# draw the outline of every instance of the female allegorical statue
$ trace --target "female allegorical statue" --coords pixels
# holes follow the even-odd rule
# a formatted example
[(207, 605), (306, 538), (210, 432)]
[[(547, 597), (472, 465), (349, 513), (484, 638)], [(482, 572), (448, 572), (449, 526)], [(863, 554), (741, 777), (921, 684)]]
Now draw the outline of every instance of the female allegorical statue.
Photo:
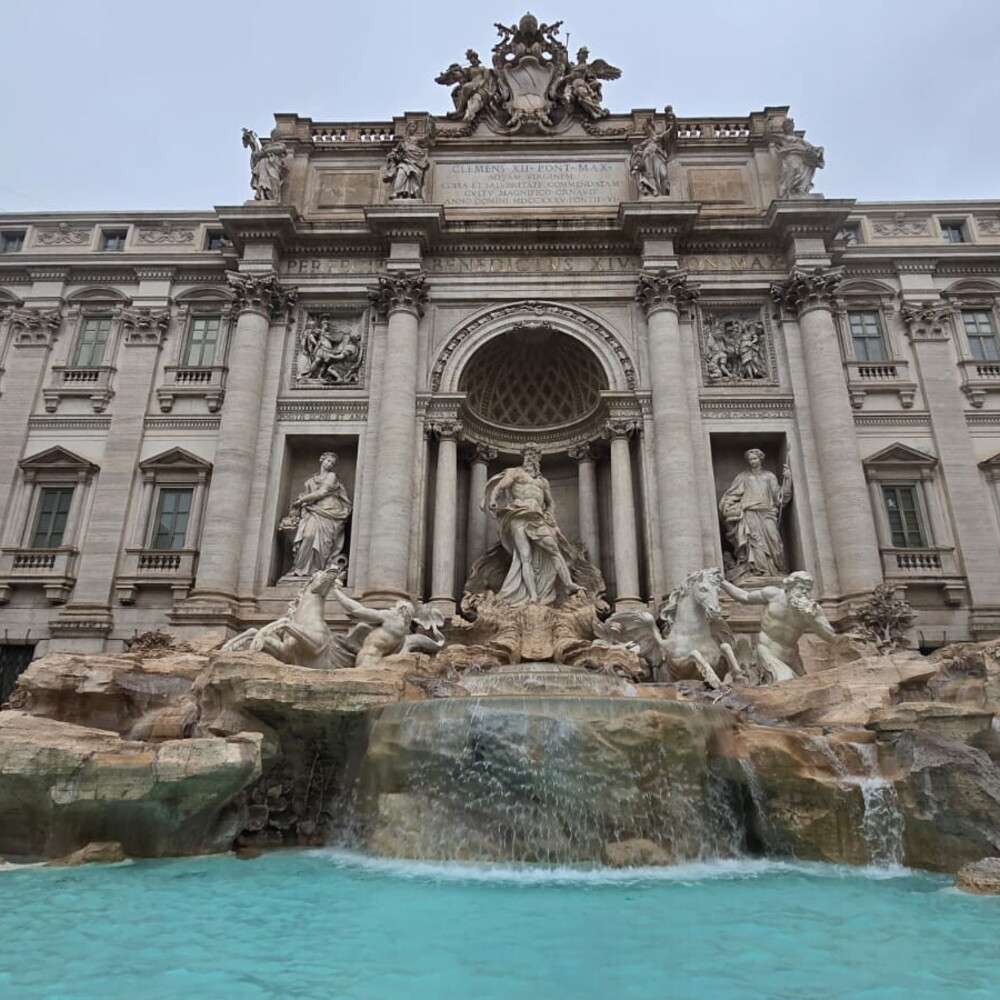
[(320, 456), (320, 471), (305, 482), (303, 491), (292, 503), (291, 517), (298, 519), (293, 545), (293, 566), (287, 575), (309, 577), (317, 571), (330, 568), (337, 557), (341, 555), (344, 546), (346, 522), (352, 510), (352, 503), (334, 468), (338, 457), (330, 451)]

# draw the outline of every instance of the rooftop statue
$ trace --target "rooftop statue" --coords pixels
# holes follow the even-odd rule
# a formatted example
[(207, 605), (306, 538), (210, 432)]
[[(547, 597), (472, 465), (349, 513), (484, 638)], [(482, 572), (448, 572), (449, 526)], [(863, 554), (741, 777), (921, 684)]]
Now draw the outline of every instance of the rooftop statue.
[(251, 186), (254, 191), (254, 200), (280, 201), (282, 184), (287, 173), (287, 162), (288, 150), (284, 143), (269, 138), (263, 145), (254, 131), (244, 127), (242, 134), (242, 144), (251, 150)]
[(676, 117), (673, 113), (672, 108), (668, 106), (666, 110), (666, 124), (663, 132), (657, 132), (653, 119), (648, 120), (645, 128), (646, 136), (633, 145), (630, 157), (629, 168), (637, 183), (640, 197), (660, 197), (669, 195), (670, 189), (667, 166), (670, 147), (676, 139)]
[(823, 147), (815, 146), (795, 134), (794, 119), (786, 118), (778, 131), (770, 132), (768, 138), (773, 150), (779, 157), (781, 164), (781, 174), (779, 182), (779, 198), (783, 199), (806, 195), (812, 190), (815, 169), (825, 167)]
[(452, 86), (453, 112), (448, 116), (471, 124), (484, 114), (496, 130), (515, 132), (524, 129), (549, 130), (571, 117), (580, 117), (588, 121), (606, 117), (609, 113), (602, 105), (601, 81), (618, 79), (622, 71), (600, 59), (590, 61), (587, 48), (579, 49), (575, 63), (571, 61), (565, 44), (557, 38), (562, 22), (541, 25), (532, 14), (527, 13), (514, 25), (495, 24), (501, 38), (492, 51), (492, 68), (483, 66), (477, 53), (471, 49), (466, 52), (467, 65), (453, 63), (435, 79), (437, 83)]
[(425, 175), (429, 167), (429, 158), (428, 151), (435, 138), (433, 122), (428, 132), (422, 136), (417, 136), (417, 123), (412, 121), (407, 124), (403, 138), (398, 141), (388, 155), (382, 177), (383, 182), (391, 184), (392, 188), (390, 198), (394, 200), (409, 199), (422, 199), (424, 186)]
[(481, 507), (499, 522), (500, 541), (473, 565), (466, 588), (471, 593), (494, 592), (501, 601), (513, 606), (527, 603), (560, 604), (575, 593), (584, 592), (595, 595), (604, 590), (599, 571), (587, 561), (582, 549), (568, 540), (558, 528), (549, 482), (540, 472), (540, 453), (534, 448), (524, 450), (522, 465), (507, 469), (487, 482)]

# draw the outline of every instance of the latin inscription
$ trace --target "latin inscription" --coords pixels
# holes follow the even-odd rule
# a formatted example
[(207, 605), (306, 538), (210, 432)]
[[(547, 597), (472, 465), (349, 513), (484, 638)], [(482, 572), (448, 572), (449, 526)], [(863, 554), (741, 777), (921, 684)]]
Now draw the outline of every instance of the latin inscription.
[(437, 163), (434, 168), (433, 199), (440, 204), (473, 207), (559, 206), (611, 205), (630, 198), (630, 187), (625, 163), (621, 161), (523, 161), (488, 163)]

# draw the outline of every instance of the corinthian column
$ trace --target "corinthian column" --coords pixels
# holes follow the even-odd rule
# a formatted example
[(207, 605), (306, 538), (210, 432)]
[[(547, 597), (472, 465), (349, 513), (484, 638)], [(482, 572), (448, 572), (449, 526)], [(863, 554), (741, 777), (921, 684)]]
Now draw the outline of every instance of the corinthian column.
[(438, 438), (437, 468), (434, 504), (431, 588), (431, 601), (446, 613), (453, 614), (455, 609), (454, 584), (457, 519), (457, 442), (462, 430), (462, 424), (456, 420), (441, 420), (430, 424), (428, 430)]
[(235, 293), (237, 318), (228, 350), (226, 389), (200, 546), (199, 565), (193, 599), (228, 600), (235, 596), (246, 528), (246, 515), (253, 476), (260, 417), (260, 401), (263, 385), (267, 339), (272, 319), (284, 316), (294, 303), (297, 291), (280, 286), (275, 273), (256, 274), (229, 271), (227, 277)]
[(487, 481), (488, 462), (496, 459), (498, 454), (496, 450), (477, 443), (472, 454), (468, 512), (467, 541), (467, 571), (472, 565), (486, 551), (488, 534), (488, 514), (481, 509)]
[(640, 274), (637, 298), (647, 314), (651, 395), (659, 521), (659, 536), (668, 590), (677, 585), (691, 572), (702, 566), (701, 519), (695, 488), (697, 473), (694, 445), (694, 427), (688, 402), (688, 381), (693, 375), (692, 366), (684, 362), (691, 356), (692, 346), (681, 339), (680, 312), (697, 297), (697, 286), (688, 281), (687, 272), (662, 270)]
[(640, 603), (638, 572), (638, 553), (636, 537), (636, 522), (629, 439), (641, 426), (638, 421), (622, 420), (609, 420), (606, 426), (611, 446), (612, 516), (616, 589), (616, 607), (628, 606)]
[(427, 297), (424, 274), (418, 272), (386, 274), (379, 277), (379, 285), (369, 293), (375, 309), (388, 320), (383, 378), (383, 390), (376, 433), (377, 475), (374, 484), (375, 501), (367, 575), (369, 597), (389, 599), (407, 596), (412, 514), (413, 509), (414, 429), (416, 416), (417, 342), (418, 325)]
[(842, 597), (868, 592), (882, 580), (879, 552), (866, 483), (861, 465), (854, 420), (845, 384), (837, 330), (831, 309), (832, 301), (842, 279), (842, 269), (817, 267), (810, 269), (794, 268), (788, 280), (771, 287), (772, 297), (784, 308), (798, 317), (812, 426), (816, 439), (820, 475), (828, 516), (828, 522)]
[(586, 443), (570, 449), (568, 455), (578, 463), (578, 494), (580, 539), (587, 551), (588, 560), (595, 566), (600, 566), (598, 511), (594, 446), (590, 443)]

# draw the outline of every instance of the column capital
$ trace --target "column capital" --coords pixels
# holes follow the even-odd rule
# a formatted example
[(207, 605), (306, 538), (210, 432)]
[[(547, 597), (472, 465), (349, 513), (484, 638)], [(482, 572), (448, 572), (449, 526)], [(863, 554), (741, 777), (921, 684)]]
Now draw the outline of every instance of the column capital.
[(380, 317), (385, 318), (395, 311), (408, 311), (419, 317), (423, 315), (428, 295), (426, 284), (426, 274), (421, 271), (382, 274), (378, 275), (378, 285), (369, 289), (369, 298)]
[(640, 420), (635, 419), (613, 418), (606, 421), (604, 429), (606, 436), (612, 439), (628, 439), (631, 435), (640, 433), (642, 428), (642, 424)]
[(485, 464), (495, 460), (498, 456), (498, 452), (495, 448), (479, 442), (469, 442), (469, 448), (466, 456), (471, 463), (480, 463)]
[(955, 308), (953, 304), (939, 300), (901, 301), (900, 312), (906, 326), (908, 336), (911, 341), (949, 340), (948, 322), (955, 312)]
[(170, 308), (157, 310), (147, 307), (132, 308), (128, 307), (121, 311), (121, 321), (125, 334), (124, 343), (131, 346), (139, 345), (160, 346), (170, 324)]
[(687, 271), (662, 268), (657, 271), (640, 271), (636, 296), (637, 301), (642, 305), (647, 317), (661, 309), (667, 309), (678, 312), (690, 305), (698, 296), (698, 285), (690, 281)]
[(461, 436), (464, 428), (462, 422), (456, 419), (439, 419), (427, 423), (425, 429), (426, 435), (436, 437), (440, 440), (458, 440)]
[(813, 308), (831, 308), (844, 275), (843, 267), (828, 267), (818, 266), (811, 268), (793, 268), (789, 277), (782, 282), (772, 284), (770, 290), (771, 297), (779, 305), (794, 315), (801, 314)]
[(238, 312), (253, 311), (260, 313), (271, 319), (277, 318), (293, 306), (297, 298), (297, 289), (281, 285), (275, 272), (254, 273), (227, 271), (226, 278), (234, 293)]
[(590, 461), (595, 461), (597, 456), (594, 443), (588, 441), (569, 448), (567, 453), (569, 457), (579, 463)]
[(9, 310), (10, 327), (13, 333), (15, 346), (51, 346), (62, 320), (62, 313), (60, 308), (43, 309), (39, 308), (20, 308), (16, 307)]

